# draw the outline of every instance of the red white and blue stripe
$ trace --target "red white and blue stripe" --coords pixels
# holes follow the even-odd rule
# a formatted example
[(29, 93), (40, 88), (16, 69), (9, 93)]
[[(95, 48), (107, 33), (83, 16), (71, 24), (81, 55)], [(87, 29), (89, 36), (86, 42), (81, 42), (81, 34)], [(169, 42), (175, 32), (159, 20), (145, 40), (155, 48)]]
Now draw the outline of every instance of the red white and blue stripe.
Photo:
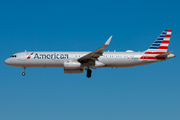
[(167, 52), (167, 51), (169, 44), (170, 39), (172, 31), (172, 29), (167, 29), (169, 30), (164, 30), (155, 41), (149, 48), (149, 49), (144, 52), (144, 55), (139, 59), (155, 59), (157, 60), (156, 56), (164, 53)]

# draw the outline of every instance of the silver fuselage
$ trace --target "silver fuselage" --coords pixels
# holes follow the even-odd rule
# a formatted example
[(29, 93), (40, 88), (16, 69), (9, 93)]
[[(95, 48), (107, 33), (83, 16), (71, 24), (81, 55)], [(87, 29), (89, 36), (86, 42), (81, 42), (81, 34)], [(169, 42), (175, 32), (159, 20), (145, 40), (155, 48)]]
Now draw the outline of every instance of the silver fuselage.
[[(86, 55), (91, 52), (21, 52), (19, 53), (13, 54), (17, 56), (15, 57), (11, 57), (5, 60), (5, 63), (8, 65), (18, 67), (64, 67), (64, 62), (70, 60), (76, 60)], [(109, 67), (130, 67), (148, 64), (160, 61), (162, 61), (163, 60), (158, 60), (140, 59), (144, 54), (144, 52), (104, 52), (98, 59), (95, 64), (96, 65), (90, 66), (88, 67), (92, 68)], [(174, 56), (175, 55), (171, 54), (165, 59), (173, 58)], [(29, 54), (34, 53), (31, 55)], [(86, 66), (81, 66), (84, 67)]]

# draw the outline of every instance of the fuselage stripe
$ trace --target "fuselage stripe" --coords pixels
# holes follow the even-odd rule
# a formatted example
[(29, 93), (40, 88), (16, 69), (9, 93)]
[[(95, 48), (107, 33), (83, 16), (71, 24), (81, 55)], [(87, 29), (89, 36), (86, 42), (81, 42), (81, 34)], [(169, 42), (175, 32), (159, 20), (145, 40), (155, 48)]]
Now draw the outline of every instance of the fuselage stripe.
[(143, 54), (162, 54), (166, 52), (164, 52), (146, 52)]
[(162, 58), (157, 58), (154, 56), (143, 56), (139, 59), (156, 59), (154, 60), (161, 59), (166, 59), (164, 57)]

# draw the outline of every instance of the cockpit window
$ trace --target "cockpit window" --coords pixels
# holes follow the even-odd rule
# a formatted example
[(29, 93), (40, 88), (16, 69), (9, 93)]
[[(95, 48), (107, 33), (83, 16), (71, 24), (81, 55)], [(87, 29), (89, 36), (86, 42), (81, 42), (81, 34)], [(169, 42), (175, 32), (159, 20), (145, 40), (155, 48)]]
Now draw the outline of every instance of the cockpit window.
[(16, 55), (12, 55), (11, 57), (16, 57)]

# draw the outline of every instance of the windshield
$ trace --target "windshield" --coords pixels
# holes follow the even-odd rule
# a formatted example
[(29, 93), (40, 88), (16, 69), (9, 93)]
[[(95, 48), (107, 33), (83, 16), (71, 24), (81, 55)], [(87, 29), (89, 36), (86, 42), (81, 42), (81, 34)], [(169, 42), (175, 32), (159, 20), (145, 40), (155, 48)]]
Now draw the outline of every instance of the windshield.
[(12, 57), (16, 57), (16, 55), (11, 55), (13, 56), (9, 56)]

